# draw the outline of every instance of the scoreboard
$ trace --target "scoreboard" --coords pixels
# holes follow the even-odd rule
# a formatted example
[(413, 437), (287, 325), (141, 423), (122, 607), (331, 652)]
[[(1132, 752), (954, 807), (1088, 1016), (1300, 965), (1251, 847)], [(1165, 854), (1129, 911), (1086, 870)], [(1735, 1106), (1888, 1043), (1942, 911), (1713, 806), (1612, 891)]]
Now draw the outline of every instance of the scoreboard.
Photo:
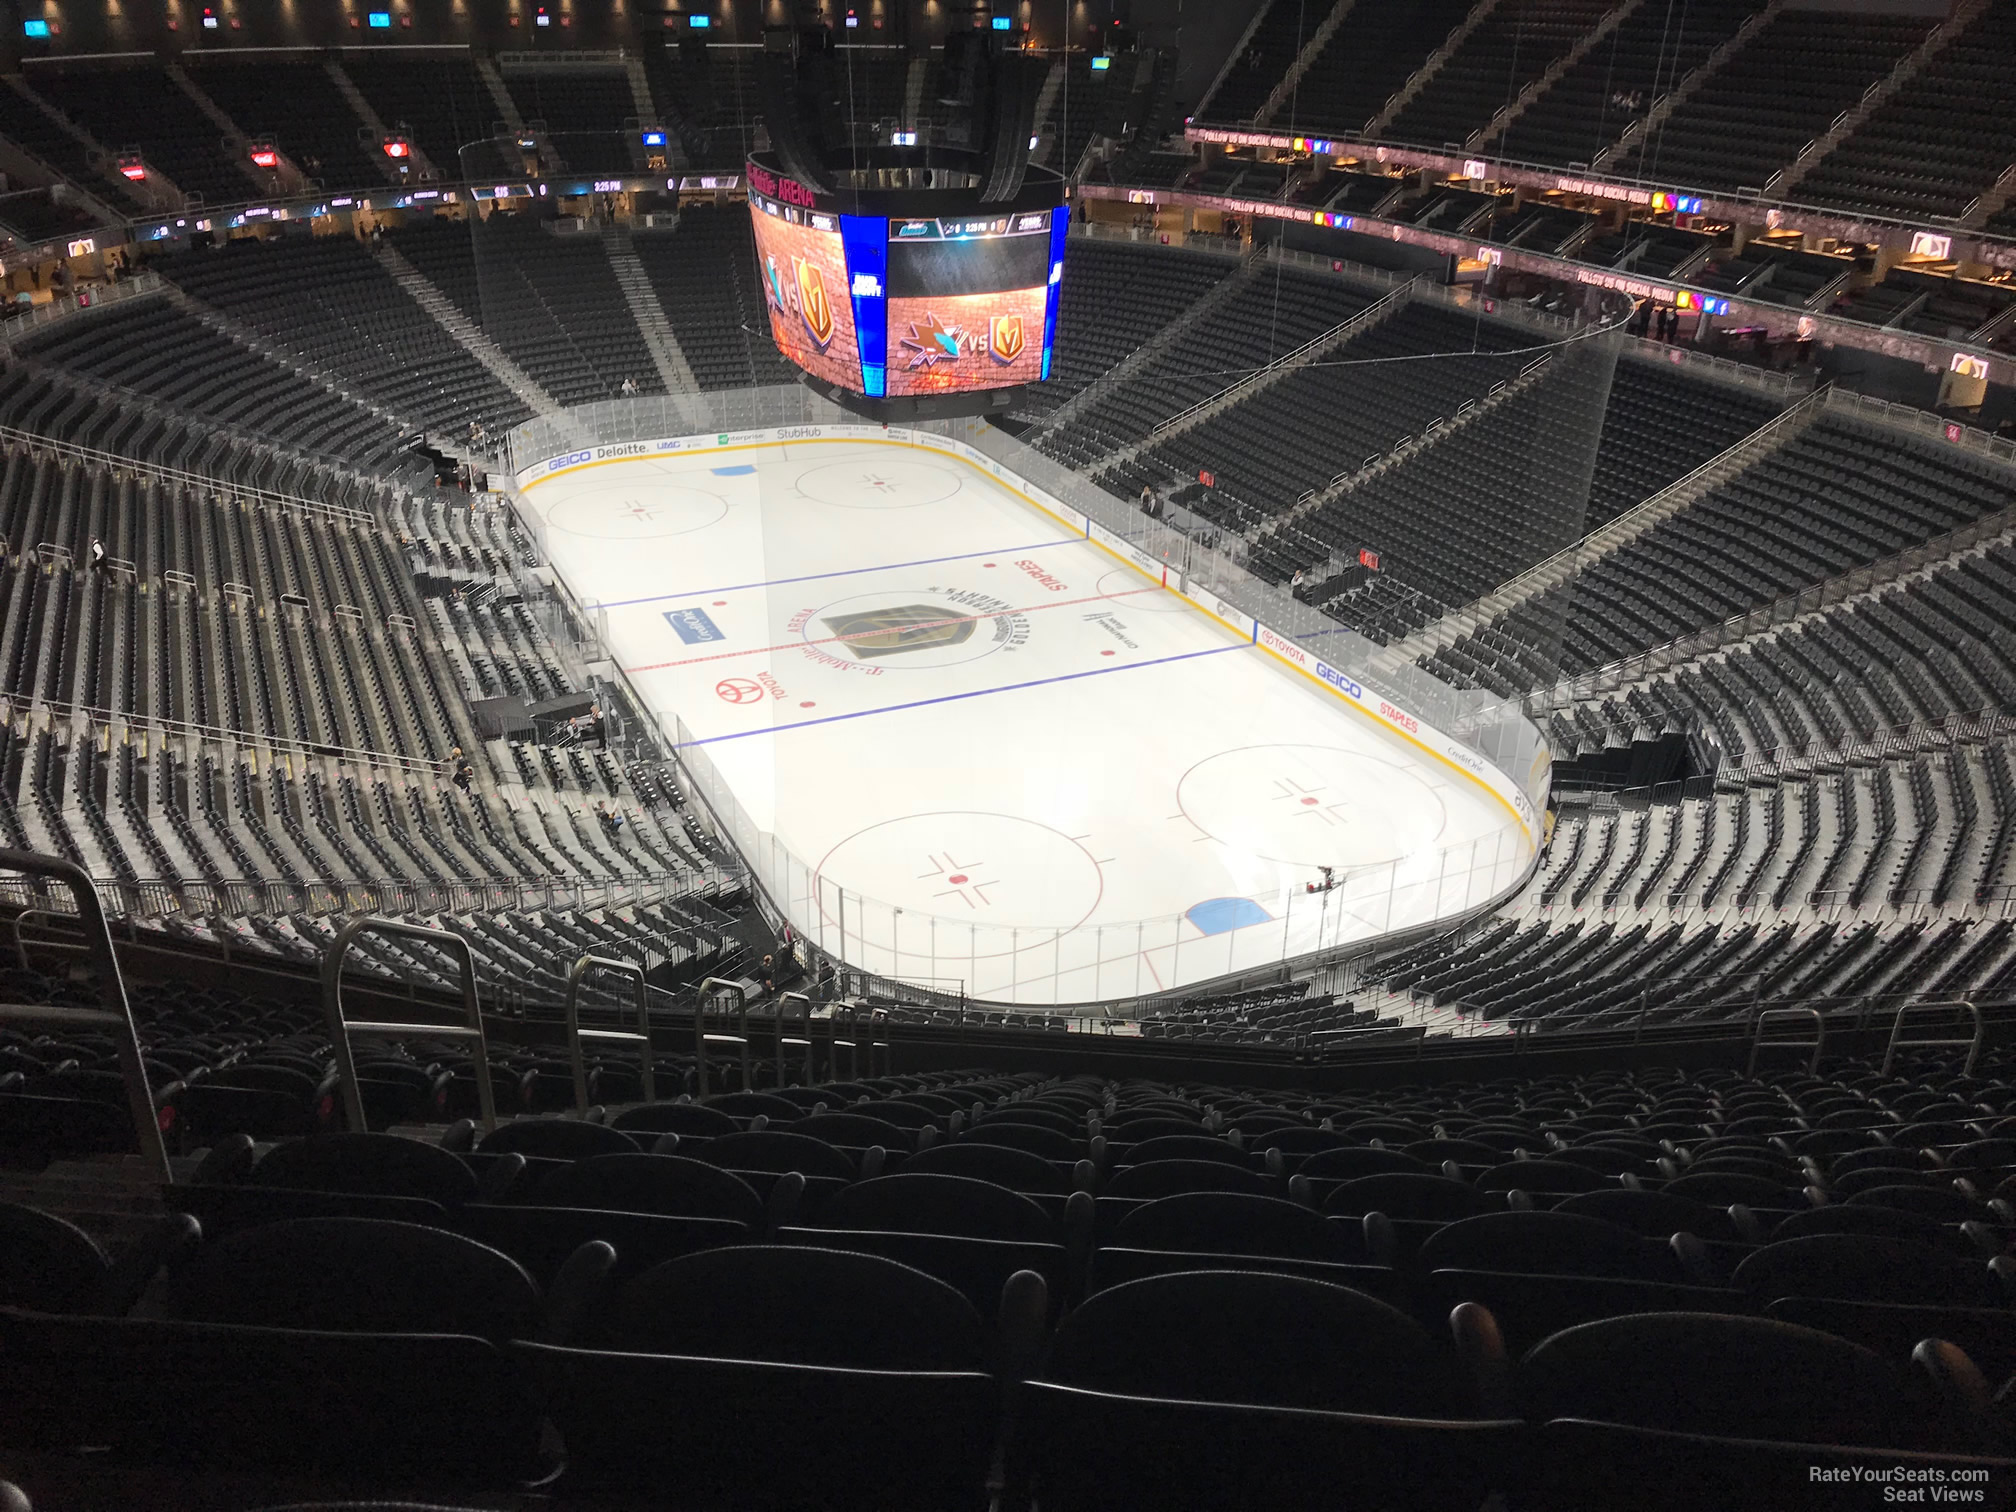
[(918, 190), (824, 196), (753, 159), (749, 165), (749, 200), (771, 334), (781, 354), (811, 376), (872, 399), (999, 389), (1040, 381), (1050, 374), (1069, 212), (1058, 180), (1040, 181), (1006, 207), (979, 206), (970, 190)]

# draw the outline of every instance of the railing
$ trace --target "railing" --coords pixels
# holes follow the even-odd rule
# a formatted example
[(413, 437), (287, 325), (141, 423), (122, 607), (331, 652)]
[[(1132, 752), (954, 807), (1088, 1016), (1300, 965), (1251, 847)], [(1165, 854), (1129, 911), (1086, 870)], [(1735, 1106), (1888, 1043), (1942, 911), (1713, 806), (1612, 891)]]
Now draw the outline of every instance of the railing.
[(174, 1180), (138, 1039), (137, 1031), (107, 922), (95, 885), (82, 869), (60, 858), (12, 850), (0, 850), (0, 870), (60, 882), (68, 887), (84, 932), (84, 944), (104, 1007), (98, 1010), (48, 1004), (0, 1003), (0, 1024), (31, 1025), (46, 1029), (81, 1028), (113, 1036), (140, 1155), (165, 1184)]
[(1826, 408), (1841, 411), (1871, 423), (1885, 425), (2016, 466), (2016, 440), (1994, 435), (1965, 423), (1921, 409), (1830, 386), (1826, 391)]
[[(1574, 193), (1570, 184), (1585, 183), (1667, 192), (1675, 197), (1701, 198), (1713, 202), (1756, 207), (1756, 223), (1764, 224), (1771, 209), (1847, 223), (1891, 229), (1901, 235), (1934, 226), (1959, 234), (1994, 239), (1992, 234), (1940, 217), (1906, 220), (1878, 212), (1815, 204), (1770, 196), (1758, 185), (1734, 190), (1677, 184), (1669, 178), (1631, 176), (1514, 158), (1497, 153), (1473, 153), (1362, 139), (1360, 132), (1332, 132), (1325, 137), (1338, 143), (1341, 155), (1363, 158), (1378, 155), (1381, 161), (1409, 166), (1417, 159), (1457, 172), (1463, 162), (1482, 157), (1492, 171), (1549, 176), (1548, 188), (1560, 187)], [(1285, 138), (1294, 135), (1284, 128), (1233, 124), (1232, 130), (1274, 133)], [(1629, 202), (1609, 196), (1590, 195), (1621, 206)], [(1196, 122), (1205, 127), (1229, 124)]]
[[(473, 1046), (471, 1057), (483, 1126), (487, 1132), (496, 1128), (496, 1109), (473, 953), (461, 936), (372, 915), (350, 920), (327, 948), (322, 965), (322, 993), (329, 1035), (336, 1060), (348, 1125), (354, 1133), (369, 1131), (351, 1038), (351, 1033), (465, 1041)], [(462, 1026), (390, 1021), (350, 1021), (342, 1008), (342, 967), (352, 945), (366, 933), (422, 941), (448, 953), (458, 964), (465, 1022)]]
[(1852, 736), (1838, 746), (1819, 741), (1807, 745), (1774, 747), (1745, 757), (1744, 761), (1725, 764), (1719, 776), (1751, 784), (1809, 775), (1819, 766), (1866, 765), (1947, 751), (1959, 745), (2016, 739), (2016, 716), (1992, 708), (1970, 713), (1953, 713), (1939, 719), (1883, 727), (1868, 737)]
[(1806, 1068), (1808, 1076), (1816, 1072), (1823, 1056), (1827, 1033), (1827, 1024), (1824, 1015), (1816, 1008), (1805, 1006), (1755, 1008), (1750, 1017), (1750, 1046), (1745, 1073), (1746, 1077), (1754, 1077), (1759, 1054), (1767, 1045), (1765, 1034), (1767, 1024), (1796, 1019), (1811, 1022), (1815, 1033), (1812, 1040), (1772, 1040), (1768, 1042), (1771, 1049), (1811, 1049), (1812, 1053)]
[(12, 426), (0, 425), (0, 444), (19, 446), (110, 470), (155, 479), (243, 503), (254, 503), (282, 510), (314, 514), (356, 525), (376, 526), (380, 523), (370, 512), (284, 494), (209, 475), (119, 455), (32, 433)]
[[(1985, 1025), (1979, 1008), (1971, 1001), (1962, 999), (1902, 1004), (1897, 1010), (1879, 1072), (1883, 1076), (1890, 1075), (1897, 1051), (1901, 1048), (1943, 1048), (1966, 1047), (1967, 1054), (1960, 1074), (1971, 1077), (1985, 1039)], [(1906, 1041), (1903, 1037), (1906, 1015), (1962, 1009), (1972, 1024), (1972, 1032), (1966, 1038), (1917, 1038)]]
[[(723, 885), (723, 874), (711, 868), (705, 873), (681, 874), (678, 886), (635, 880), (495, 878), (437, 882), (406, 879), (305, 880), (293, 883), (254, 878), (212, 882), (198, 879), (92, 879), (99, 906), (108, 917), (141, 919), (180, 915), (276, 916), (301, 912), (313, 916), (362, 913), (425, 916), (474, 912), (607, 909), (669, 896), (693, 896)], [(0, 904), (63, 911), (34, 883), (0, 868)], [(738, 874), (726, 885), (740, 885)]]
[(1810, 421), (1825, 389), (1794, 405), (1652, 496), (1582, 538), (1574, 544), (1532, 566), (1463, 609), (1418, 632), (1440, 646), (1485, 626), (1507, 609), (1570, 578), (1614, 548), (1632, 541), (1647, 525), (1688, 502), (1723, 472), (1749, 465), (1755, 456), (1773, 446), (1780, 433)]
[[(752, 1089), (753, 1060), (748, 1029), (748, 992), (743, 983), (710, 976), (701, 983), (695, 1000), (694, 1019), (696, 1071), (695, 1096), (705, 1099), (709, 1092), (710, 1049), (715, 1046), (738, 1049), (743, 1091)], [(732, 997), (736, 1034), (709, 1033), (707, 1029), (708, 1016), (714, 1002), (723, 997)]]
[[(781, 1087), (789, 1084), (787, 1047), (802, 1047), (804, 1051), (804, 1085), (810, 1085), (817, 1079), (814, 1053), (812, 1001), (805, 993), (787, 991), (779, 994), (776, 1005), (775, 1040), (776, 1084)], [(801, 1035), (786, 1036), (786, 1005), (795, 1002), (801, 1009)]]
[(1709, 378), (1727, 384), (1747, 388), (1783, 402), (1791, 402), (1811, 391), (1819, 382), (1817, 373), (1797, 374), (1768, 370), (1727, 358), (1685, 343), (1667, 343), (1636, 334), (1625, 335), (1625, 353), (1644, 361), (1656, 361), (1682, 367), (1691, 375)]
[(47, 699), (36, 699), (31, 705), (17, 692), (0, 692), (0, 720), (38, 710), (61, 722), (81, 717), (89, 728), (120, 728), (149, 735), (159, 735), (257, 747), (304, 759), (325, 758), (356, 766), (392, 769), (430, 777), (440, 775), (440, 762), (380, 750), (317, 744), (279, 735)]
[(1643, 651), (1528, 695), (1533, 708), (1562, 709), (1618, 690), (1819, 611), (1869, 593), (1948, 560), (1980, 544), (2016, 530), (2016, 504), (1897, 553)]
[[(564, 1006), (566, 1039), (572, 1073), (577, 1113), (585, 1114), (589, 1106), (587, 1074), (583, 1050), (583, 1040), (638, 1045), (640, 1055), (640, 1079), (643, 1101), (656, 1101), (654, 1063), (650, 1028), (648, 987), (643, 969), (635, 963), (584, 954), (569, 968)], [(634, 982), (637, 1026), (636, 1032), (608, 1029), (582, 1029), (579, 1022), (579, 996), (583, 982), (595, 972), (614, 973)]]
[(1349, 333), (1383, 319), (1406, 302), (1415, 280), (1397, 287), (1370, 305), (1259, 369), (1155, 425), (1144, 445), (1167, 432), (1184, 425), (1194, 417), (1215, 406), (1235, 402), (1238, 396), (1268, 381), (1313, 353), (1341, 340)]
[(161, 276), (149, 270), (130, 275), (117, 283), (86, 285), (31, 307), (27, 313), (0, 321), (0, 342), (11, 348), (27, 337), (80, 314), (160, 292), (168, 286)]

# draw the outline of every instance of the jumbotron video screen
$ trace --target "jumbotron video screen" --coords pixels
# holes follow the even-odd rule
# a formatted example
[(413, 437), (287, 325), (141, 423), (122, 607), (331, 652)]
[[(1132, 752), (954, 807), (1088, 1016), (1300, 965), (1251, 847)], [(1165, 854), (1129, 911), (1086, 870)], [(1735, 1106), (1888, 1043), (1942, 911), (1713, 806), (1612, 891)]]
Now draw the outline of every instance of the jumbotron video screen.
[(751, 165), (750, 208), (771, 333), (781, 354), (811, 376), (875, 399), (998, 389), (1042, 381), (1050, 372), (1068, 208), (1060, 207), (955, 217), (836, 214), (814, 206), (810, 190)]
[(815, 377), (853, 389), (861, 387), (861, 360), (838, 217), (751, 194), (751, 208), (773, 341), (788, 360)]
[(1048, 303), (1052, 211), (957, 220), (927, 219), (891, 220), (887, 255), (888, 393), (892, 395), (964, 391), (1039, 381), (1046, 369), (1044, 326)]

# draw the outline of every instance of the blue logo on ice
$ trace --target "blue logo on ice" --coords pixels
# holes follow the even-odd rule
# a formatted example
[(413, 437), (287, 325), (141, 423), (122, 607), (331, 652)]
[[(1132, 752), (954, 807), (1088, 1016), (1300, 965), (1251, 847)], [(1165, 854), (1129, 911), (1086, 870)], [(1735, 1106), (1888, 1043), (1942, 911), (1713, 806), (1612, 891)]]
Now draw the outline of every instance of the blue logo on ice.
[(703, 608), (694, 607), (665, 612), (663, 616), (685, 645), (703, 645), (724, 641), (726, 637)]

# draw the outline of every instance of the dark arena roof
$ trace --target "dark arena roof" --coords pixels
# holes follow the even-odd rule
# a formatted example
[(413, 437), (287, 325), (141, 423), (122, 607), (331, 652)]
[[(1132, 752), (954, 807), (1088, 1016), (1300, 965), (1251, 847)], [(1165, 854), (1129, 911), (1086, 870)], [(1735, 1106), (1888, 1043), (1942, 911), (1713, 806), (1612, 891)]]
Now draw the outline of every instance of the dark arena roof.
[(0, 102), (0, 1510), (107, 1512), (391, 1507), (1564, 1512), (2016, 1505), (2016, 0), (1255, 0), (1251, 5), (461, 6), (46, 6), (13, 13)]

